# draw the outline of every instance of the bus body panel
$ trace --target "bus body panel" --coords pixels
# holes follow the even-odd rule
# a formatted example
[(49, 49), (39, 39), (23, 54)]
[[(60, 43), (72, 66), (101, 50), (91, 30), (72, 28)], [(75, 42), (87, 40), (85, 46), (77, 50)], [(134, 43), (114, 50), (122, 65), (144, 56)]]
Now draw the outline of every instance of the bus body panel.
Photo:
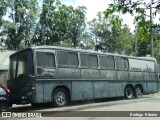
[(21, 103), (26, 104), (24, 103), (29, 103), (33, 102), (34, 96), (34, 90), (33, 92), (32, 87), (35, 87), (35, 78), (33, 77), (29, 77), (23, 76), (21, 77), (20, 77), (16, 79), (13, 80), (13, 79), (7, 81), (7, 85), (9, 88), (11, 92), (11, 100), (12, 102), (17, 104)]
[[(33, 101), (31, 102), (36, 103), (45, 103), (52, 102), (52, 93), (55, 88), (59, 86), (64, 86), (68, 87), (69, 90), (71, 90), (71, 81), (66, 80), (68, 81), (61, 80), (61, 82), (58, 81), (60, 80), (46, 79), (37, 79), (36, 82), (35, 97)], [(44, 83), (45, 81), (45, 85)]]
[(76, 79), (74, 80), (79, 79), (81, 78), (80, 74), (81, 76), (80, 71), (80, 69), (74, 68), (57, 68), (56, 73), (55, 79), (66, 79), (70, 80), (71, 79)]
[(156, 91), (160, 89), (158, 89), (159, 85), (157, 85), (157, 82), (147, 82), (146, 88), (147, 88), (146, 94), (147, 92), (148, 94), (151, 93), (155, 93), (158, 92)]
[(130, 80), (129, 72), (127, 71), (117, 71), (117, 79), (120, 80)]
[(72, 84), (72, 98), (73, 102), (75, 100), (89, 100), (94, 98), (93, 89), (93, 81), (84, 81), (78, 80), (80, 81), (73, 81)]
[(116, 80), (117, 78), (117, 71), (113, 70), (100, 70), (100, 79), (105, 80)]
[(105, 81), (102, 81), (98, 82), (100, 81), (95, 81), (94, 84), (94, 97), (95, 99), (100, 98), (110, 97), (110, 91), (109, 86), (109, 82)]
[[(125, 56), (120, 55), (99, 53), (93, 52), (79, 51), (72, 49), (66, 49), (54, 47), (52, 48), (47, 47), (45, 48), (32, 48), (23, 50), (14, 54), (10, 56), (11, 61), (17, 61), (17, 63), (12, 72), (10, 73), (13, 78), (7, 81), (8, 87), (12, 93), (12, 102), (20, 104), (20, 103), (24, 103), (25, 99), (27, 103), (45, 103), (52, 102), (53, 95), (53, 91), (58, 87), (62, 87), (66, 89), (71, 101), (82, 100), (87, 100), (101, 98), (115, 97), (119, 97), (124, 96), (124, 91), (126, 86), (130, 85), (134, 88), (138, 85), (142, 86), (144, 95), (145, 94), (155, 93), (159, 91), (159, 81), (157, 68), (157, 64), (155, 59), (142, 58)], [(29, 63), (26, 69), (28, 75), (23, 75), (18, 74), (20, 71), (17, 70), (19, 66), (18, 62), (20, 60), (19, 56), (28, 50), (27, 59)], [(71, 56), (63, 60), (63, 56)], [(106, 58), (111, 61), (104, 63)], [(82, 59), (80, 54), (84, 54)], [(122, 69), (121, 63), (124, 68)], [(59, 64), (60, 61), (63, 64)], [(97, 63), (95, 62), (97, 59)], [(11, 73), (14, 71), (15, 73)], [(13, 76), (15, 75), (15, 79)]]
[(91, 79), (96, 80), (100, 79), (99, 70), (94, 69), (90, 69), (88, 72), (88, 69), (81, 69), (81, 77), (82, 81), (84, 79), (93, 80)]

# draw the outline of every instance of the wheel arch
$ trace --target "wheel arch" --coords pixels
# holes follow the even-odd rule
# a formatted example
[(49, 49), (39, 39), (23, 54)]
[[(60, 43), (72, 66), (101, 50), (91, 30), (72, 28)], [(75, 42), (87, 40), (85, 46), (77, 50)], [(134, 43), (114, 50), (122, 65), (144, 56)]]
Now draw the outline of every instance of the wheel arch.
[[(52, 95), (53, 95), (54, 91), (59, 88), (62, 88), (66, 90), (68, 97), (69, 102), (71, 99), (71, 93), (69, 87), (65, 85), (59, 85), (55, 87), (52, 91)], [(53, 97), (52, 100), (53, 102)], [(51, 97), (52, 97), (53, 96), (51, 96)]]

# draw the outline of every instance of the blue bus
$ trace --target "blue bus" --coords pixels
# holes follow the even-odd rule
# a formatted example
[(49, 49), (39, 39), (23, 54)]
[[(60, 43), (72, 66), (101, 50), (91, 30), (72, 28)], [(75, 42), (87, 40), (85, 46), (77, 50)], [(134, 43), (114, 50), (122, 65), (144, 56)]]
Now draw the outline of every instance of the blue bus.
[(124, 96), (128, 99), (136, 98), (140, 98), (144, 94), (148, 94), (155, 93), (159, 91), (159, 77), (158, 72), (157, 63), (155, 58), (140, 57), (136, 57), (114, 54), (108, 53), (104, 53), (82, 50), (67, 48), (51, 46), (38, 46), (21, 50), (15, 53), (10, 56), (9, 75), (9, 79), (7, 85), (11, 92), (11, 100), (12, 104), (26, 104), (31, 103), (33, 106), (39, 103), (50, 103), (54, 106), (59, 106), (57, 107), (65, 106), (68, 102), (72, 101), (85, 100), (89, 100), (103, 98), (120, 97)]

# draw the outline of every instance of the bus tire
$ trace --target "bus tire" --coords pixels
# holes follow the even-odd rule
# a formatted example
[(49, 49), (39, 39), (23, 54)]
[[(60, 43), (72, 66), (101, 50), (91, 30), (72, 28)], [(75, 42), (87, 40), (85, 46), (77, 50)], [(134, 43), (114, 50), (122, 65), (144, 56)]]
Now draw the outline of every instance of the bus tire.
[(131, 86), (126, 86), (124, 93), (124, 94), (127, 99), (131, 99), (135, 97), (134, 96), (133, 90)]
[(141, 86), (137, 85), (139, 86), (136, 86), (134, 91), (135, 97), (136, 98), (141, 98), (142, 96), (142, 92), (143, 94)]
[(67, 105), (67, 104), (69, 100), (69, 98), (67, 92), (64, 88), (56, 88), (53, 92), (53, 96), (52, 94), (53, 100), (53, 105), (57, 107), (62, 107), (66, 105)]

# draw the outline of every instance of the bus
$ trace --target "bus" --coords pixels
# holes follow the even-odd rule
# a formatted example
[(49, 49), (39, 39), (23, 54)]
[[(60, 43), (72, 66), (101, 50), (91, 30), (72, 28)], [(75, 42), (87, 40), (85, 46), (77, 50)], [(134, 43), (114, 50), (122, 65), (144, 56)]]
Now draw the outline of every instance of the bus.
[(143, 94), (148, 94), (155, 93), (159, 91), (159, 77), (156, 59), (147, 57), (137, 57), (122, 55), (107, 53), (103, 53), (76, 49), (59, 47), (51, 46), (37, 46), (18, 51), (10, 56), (9, 75), (9, 80), (7, 81), (7, 85), (11, 92), (11, 100), (12, 104), (28, 104), (30, 103), (34, 106), (40, 103), (49, 103), (55, 106), (59, 107), (64, 106), (71, 101), (91, 100), (103, 98), (120, 97), (126, 97), (127, 99), (138, 98), (142, 97)]

